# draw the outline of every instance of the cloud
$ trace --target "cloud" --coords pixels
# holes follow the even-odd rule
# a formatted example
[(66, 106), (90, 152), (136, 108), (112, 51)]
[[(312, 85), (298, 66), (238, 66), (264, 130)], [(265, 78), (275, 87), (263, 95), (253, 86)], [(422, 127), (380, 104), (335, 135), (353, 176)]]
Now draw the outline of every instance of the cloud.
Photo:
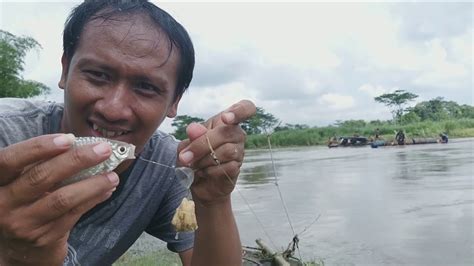
[(255, 101), (257, 99), (255, 91), (253, 91), (246, 89), (244, 84), (237, 82), (215, 86), (199, 87), (195, 87), (187, 91), (180, 102), (178, 112), (180, 114), (187, 114), (205, 119), (215, 114), (217, 110), (221, 111), (229, 107), (234, 103), (242, 99), (249, 99)]
[(458, 2), (449, 3), (437, 2), (429, 3), (410, 3), (396, 4), (390, 9), (397, 18), (400, 25), (400, 32), (403, 37), (409, 40), (420, 41), (425, 41), (437, 38), (454, 37), (461, 35), (472, 29), (473, 9), (473, 3), (465, 2), (464, 3)]
[(343, 95), (337, 94), (329, 93), (321, 96), (318, 101), (319, 103), (328, 107), (329, 109), (334, 110), (339, 110), (337, 111), (349, 109), (355, 105), (355, 101), (353, 97), (349, 95)]
[(358, 88), (359, 91), (367, 93), (370, 97), (375, 97), (379, 96), (388, 92), (389, 91), (381, 86), (380, 86), (369, 84), (364, 84)]
[[(372, 98), (399, 88), (419, 95), (418, 100), (428, 100), (439, 96), (463, 104), (473, 104), (472, 3), (350, 3), (230, 2), (197, 3), (155, 2), (173, 15), (188, 31), (195, 44), (196, 56), (196, 67), (190, 89), (184, 96), (179, 107), (179, 113), (206, 118), (226, 108), (233, 103), (244, 98), (250, 99), (285, 123), (298, 123), (313, 126), (330, 124), (337, 120), (356, 119), (374, 120), (391, 118), (391, 114), (383, 104), (377, 103)], [(24, 77), (43, 82), (52, 88), (51, 99), (62, 99), (62, 91), (56, 89), (60, 74), (61, 40), (61, 30), (69, 10), (76, 3), (25, 3), (1, 2), (1, 28), (16, 34), (33, 36), (44, 47), (38, 53), (28, 53)]]
[(200, 47), (203, 45), (198, 42), (195, 49), (199, 52), (196, 52), (197, 56), (194, 75), (192, 83), (193, 86), (210, 86), (223, 84), (242, 79), (247, 73), (254, 63), (249, 59), (254, 52), (252, 51), (242, 49), (231, 51), (225, 51), (211, 50), (207, 47)]

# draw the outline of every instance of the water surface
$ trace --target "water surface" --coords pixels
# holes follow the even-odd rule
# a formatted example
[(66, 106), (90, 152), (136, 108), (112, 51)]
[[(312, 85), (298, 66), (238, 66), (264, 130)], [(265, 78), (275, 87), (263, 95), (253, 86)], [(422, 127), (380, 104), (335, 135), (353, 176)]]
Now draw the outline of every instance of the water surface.
[[(278, 187), (274, 184), (275, 177), (268, 150), (248, 151), (239, 179), (238, 192), (233, 194), (234, 209), (243, 244), (254, 245), (255, 238), (262, 238), (272, 247), (281, 249), (287, 246), (293, 235), (293, 231), (300, 234), (300, 251), (303, 259), (322, 259), (326, 265), (354, 264), (363, 265), (401, 265), (474, 265), (474, 248), (473, 217), (474, 203), (473, 170), (474, 162), (473, 149), (474, 139), (458, 139), (446, 144), (432, 144), (377, 148), (364, 147), (356, 148), (334, 148), (320, 147), (276, 149), (273, 153)], [(287, 207), (292, 227), (289, 223), (283, 206)], [(279, 188), (284, 201), (282, 202), (277, 188)], [(316, 223), (310, 224), (320, 214)]]

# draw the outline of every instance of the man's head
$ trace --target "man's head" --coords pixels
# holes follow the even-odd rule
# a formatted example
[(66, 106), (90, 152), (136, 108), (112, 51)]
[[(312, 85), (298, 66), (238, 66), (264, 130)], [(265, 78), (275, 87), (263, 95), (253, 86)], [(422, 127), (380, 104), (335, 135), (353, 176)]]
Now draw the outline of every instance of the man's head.
[(117, 16), (127, 16), (133, 14), (138, 14), (150, 17), (157, 27), (161, 28), (166, 34), (174, 48), (179, 50), (180, 58), (180, 64), (179, 64), (177, 85), (175, 93), (175, 99), (181, 96), (189, 86), (192, 79), (195, 61), (193, 44), (187, 32), (173, 17), (163, 10), (146, 0), (86, 0), (75, 8), (67, 19), (63, 33), (63, 50), (65, 58), (70, 62), (74, 54), (81, 39), (82, 33), (86, 24), (92, 20), (99, 19), (113, 19)]
[(74, 9), (66, 24), (64, 35), (64, 51), (62, 59), (62, 74), (58, 86), (65, 90), (64, 113), (61, 126), (64, 132), (70, 132), (80, 136), (94, 136), (110, 138), (134, 144), (140, 153), (150, 137), (166, 117), (176, 117), (177, 107), (182, 94), (191, 81), (194, 62), (194, 54), (192, 44), (185, 30), (165, 12), (145, 1), (132, 1), (108, 0), (106, 1), (87, 1)]

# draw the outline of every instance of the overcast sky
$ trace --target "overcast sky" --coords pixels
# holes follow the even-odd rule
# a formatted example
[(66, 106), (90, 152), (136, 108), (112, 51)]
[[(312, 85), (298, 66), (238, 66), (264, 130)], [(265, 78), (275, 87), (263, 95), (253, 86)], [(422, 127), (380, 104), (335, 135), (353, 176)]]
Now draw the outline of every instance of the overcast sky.
[[(189, 32), (196, 48), (196, 64), (193, 82), (181, 102), (178, 113), (206, 118), (241, 99), (250, 99), (285, 123), (321, 126), (332, 124), (337, 120), (358, 119), (370, 120), (391, 118), (390, 112), (385, 106), (374, 101), (373, 97), (399, 89), (403, 89), (419, 95), (417, 102), (440, 97), (463, 104), (473, 105), (473, 4), (468, 2), (460, 3), (424, 2), (410, 3), (339, 3), (305, 2), (300, 3), (280, 2), (236, 2), (230, 3), (160, 2), (160, 6), (176, 18)], [(60, 75), (60, 59), (62, 51), (62, 27), (70, 9), (78, 3), (70, 1), (0, 1), (0, 28), (16, 35), (26, 35), (35, 38), (42, 46), (42, 50), (28, 53), (24, 78), (40, 81), (52, 88), (52, 93), (46, 99), (63, 102), (63, 93), (57, 86)], [(173, 132), (169, 119), (161, 128), (168, 132)]]

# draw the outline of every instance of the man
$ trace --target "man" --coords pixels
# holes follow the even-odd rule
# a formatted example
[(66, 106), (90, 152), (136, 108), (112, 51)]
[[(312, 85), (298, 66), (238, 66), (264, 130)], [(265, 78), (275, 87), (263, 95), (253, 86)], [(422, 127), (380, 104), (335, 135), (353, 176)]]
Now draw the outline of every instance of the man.
[[(188, 139), (178, 144), (172, 137), (156, 130), (166, 117), (175, 117), (181, 96), (191, 81), (194, 64), (194, 50), (190, 39), (184, 28), (165, 12), (144, 0), (93, 0), (84, 2), (73, 10), (66, 24), (63, 39), (62, 74), (58, 86), (64, 90), (64, 105), (3, 98), (0, 102), (0, 148), (0, 187), (0, 265), (109, 265), (124, 253), (144, 231), (166, 241), (170, 250), (179, 253), (183, 265), (241, 265), (241, 245), (231, 207), (230, 195), (242, 164), (245, 135), (238, 124), (253, 115), (257, 109), (250, 101), (241, 101), (201, 124), (190, 124), (187, 129)], [(107, 143), (71, 148), (75, 136), (63, 133), (72, 133), (76, 136), (106, 137), (135, 144), (138, 157), (165, 165), (186, 165), (194, 170), (195, 180), (191, 188), (199, 229), (194, 233), (180, 233), (178, 239), (170, 223), (175, 210), (187, 192), (178, 182), (172, 167), (163, 167), (138, 159), (125, 161), (112, 172), (90, 177), (78, 182), (61, 187), (56, 185), (82, 170), (98, 164), (110, 156), (111, 148)], [(212, 149), (217, 159), (210, 156)]]
[(441, 143), (448, 143), (448, 137), (447, 133), (443, 133), (445, 132), (441, 133), (439, 134), (441, 135), (439, 135), (441, 139)]
[(375, 135), (375, 140), (376, 140), (380, 138), (380, 133), (379, 128), (376, 128), (374, 135)]
[(395, 138), (397, 142), (398, 145), (404, 145), (405, 143), (405, 135), (403, 131), (404, 130), (399, 130), (396, 135)]

